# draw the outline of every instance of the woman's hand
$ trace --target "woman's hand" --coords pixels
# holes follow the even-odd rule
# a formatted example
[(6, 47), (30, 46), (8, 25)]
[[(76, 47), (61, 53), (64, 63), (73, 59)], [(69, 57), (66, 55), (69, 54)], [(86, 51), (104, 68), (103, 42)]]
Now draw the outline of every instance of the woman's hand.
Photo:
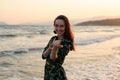
[(59, 48), (63, 47), (63, 45), (61, 45), (61, 40), (55, 40), (55, 42), (54, 40), (52, 44), (53, 46), (50, 56), (51, 59), (54, 60), (58, 57), (57, 53)]
[(60, 48), (64, 46), (62, 45), (61, 44), (61, 40), (56, 40), (52, 43), (53, 47)]

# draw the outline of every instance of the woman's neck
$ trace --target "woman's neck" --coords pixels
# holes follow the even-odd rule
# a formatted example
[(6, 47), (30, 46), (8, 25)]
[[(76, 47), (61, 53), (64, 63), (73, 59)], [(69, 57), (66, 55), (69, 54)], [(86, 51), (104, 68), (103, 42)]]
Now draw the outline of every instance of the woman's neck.
[(58, 38), (60, 41), (63, 37), (64, 36), (58, 36)]

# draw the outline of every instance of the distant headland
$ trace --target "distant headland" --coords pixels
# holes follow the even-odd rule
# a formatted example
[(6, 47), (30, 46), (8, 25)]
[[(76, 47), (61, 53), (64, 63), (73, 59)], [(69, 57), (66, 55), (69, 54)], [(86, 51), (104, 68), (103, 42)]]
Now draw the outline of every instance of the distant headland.
[(120, 18), (117, 18), (113, 19), (108, 19), (96, 20), (92, 21), (92, 20), (87, 21), (75, 24), (75, 26), (120, 26)]
[[(73, 25), (76, 26), (120, 26), (120, 18), (116, 18), (112, 19), (106, 19), (94, 20), (90, 20), (82, 22), (80, 22)], [(27, 23), (25, 24), (15, 24), (18, 25), (41, 25), (39, 24)], [(11, 25), (6, 23), (7, 22), (2, 22), (1, 20), (0, 25)]]

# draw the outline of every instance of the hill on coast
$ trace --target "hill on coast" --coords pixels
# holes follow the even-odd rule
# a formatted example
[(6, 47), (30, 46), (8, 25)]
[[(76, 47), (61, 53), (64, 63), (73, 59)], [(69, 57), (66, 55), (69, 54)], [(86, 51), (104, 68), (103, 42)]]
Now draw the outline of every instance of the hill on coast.
[(75, 24), (75, 26), (120, 26), (120, 18), (115, 18), (117, 19), (108, 19), (96, 20), (92, 21), (91, 19), (91, 21), (87, 21)]

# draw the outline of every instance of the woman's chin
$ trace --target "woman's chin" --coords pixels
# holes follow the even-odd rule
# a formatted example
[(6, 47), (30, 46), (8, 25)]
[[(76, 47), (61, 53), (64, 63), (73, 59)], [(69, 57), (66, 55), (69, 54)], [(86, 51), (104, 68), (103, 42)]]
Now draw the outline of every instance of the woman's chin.
[(63, 36), (63, 34), (57, 34), (57, 36)]

